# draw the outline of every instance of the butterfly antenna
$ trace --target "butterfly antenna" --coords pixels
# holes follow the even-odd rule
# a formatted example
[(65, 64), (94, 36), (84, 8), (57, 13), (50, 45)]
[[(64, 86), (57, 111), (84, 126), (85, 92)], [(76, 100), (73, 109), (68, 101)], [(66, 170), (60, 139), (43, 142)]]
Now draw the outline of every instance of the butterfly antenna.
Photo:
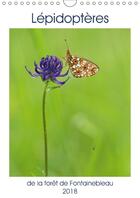
[(64, 39), (65, 43), (66, 43), (66, 47), (69, 49), (68, 43), (66, 39)]

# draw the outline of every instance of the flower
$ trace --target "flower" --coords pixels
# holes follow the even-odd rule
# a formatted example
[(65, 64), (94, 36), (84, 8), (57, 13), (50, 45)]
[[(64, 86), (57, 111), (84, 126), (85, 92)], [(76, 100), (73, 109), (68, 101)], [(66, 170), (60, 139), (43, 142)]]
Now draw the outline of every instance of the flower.
[(60, 59), (55, 56), (48, 56), (47, 54), (46, 58), (41, 58), (39, 65), (34, 62), (35, 69), (35, 73), (30, 72), (26, 66), (25, 67), (28, 73), (33, 77), (39, 77), (39, 76), (41, 77), (43, 81), (49, 81), (49, 80), (57, 84), (62, 85), (66, 82), (69, 78), (64, 81), (60, 81), (56, 78), (59, 77), (64, 77), (68, 75), (69, 71), (69, 68), (66, 73), (62, 74), (61, 73), (63, 68), (63, 64)]

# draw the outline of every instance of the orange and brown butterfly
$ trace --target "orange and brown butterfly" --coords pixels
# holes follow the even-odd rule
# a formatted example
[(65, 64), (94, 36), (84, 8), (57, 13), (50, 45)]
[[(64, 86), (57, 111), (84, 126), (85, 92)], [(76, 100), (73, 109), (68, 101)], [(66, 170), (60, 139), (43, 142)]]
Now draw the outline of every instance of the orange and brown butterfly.
[(98, 65), (97, 65), (91, 61), (84, 58), (83, 58), (76, 56), (71, 55), (67, 42), (67, 40), (65, 40), (67, 46), (66, 59), (65, 57), (66, 62), (68, 65), (73, 76), (77, 78), (85, 77), (89, 77), (95, 75), (99, 70), (99, 69)]

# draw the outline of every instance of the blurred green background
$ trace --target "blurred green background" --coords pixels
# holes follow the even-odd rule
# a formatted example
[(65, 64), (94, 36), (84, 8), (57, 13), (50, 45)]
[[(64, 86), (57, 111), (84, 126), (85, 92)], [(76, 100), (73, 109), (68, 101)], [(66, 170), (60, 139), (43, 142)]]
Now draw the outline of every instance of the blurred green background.
[(25, 64), (33, 71), (33, 67), (34, 59), (38, 63), (41, 58), (47, 55), (55, 55), (60, 58), (65, 57), (67, 47), (63, 39), (67, 39), (72, 54), (87, 58), (99, 65), (100, 69), (96, 76), (77, 79), (73, 77), (63, 86), (59, 89), (54, 90), (47, 95), (46, 109), (48, 136), (48, 154), (49, 176), (130, 176), (130, 29), (10, 29), (10, 176), (42, 176), (44, 168), (44, 147), (42, 117), (42, 96), (44, 85), (40, 78), (32, 79), (25, 70)]

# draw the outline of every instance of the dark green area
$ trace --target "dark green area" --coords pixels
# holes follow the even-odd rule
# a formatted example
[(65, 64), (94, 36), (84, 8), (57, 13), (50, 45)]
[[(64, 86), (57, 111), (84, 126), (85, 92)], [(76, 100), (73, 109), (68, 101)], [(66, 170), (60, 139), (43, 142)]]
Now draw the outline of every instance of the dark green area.
[(69, 80), (67, 84), (53, 91), (48, 94), (46, 108), (48, 134), (49, 176), (130, 176), (130, 29), (11, 29), (10, 32), (10, 176), (42, 176), (44, 168), (44, 143), (43, 138), (42, 115), (41, 109), (42, 105), (42, 97), (44, 85), (40, 78), (32, 79), (25, 70), (25, 64), (33, 71), (33, 64), (35, 59), (38, 64), (41, 57), (48, 55), (55, 55), (60, 58), (65, 57), (67, 47), (63, 39), (67, 39), (72, 54), (87, 58), (99, 65), (100, 70), (95, 77), (77, 79), (73, 77)]

